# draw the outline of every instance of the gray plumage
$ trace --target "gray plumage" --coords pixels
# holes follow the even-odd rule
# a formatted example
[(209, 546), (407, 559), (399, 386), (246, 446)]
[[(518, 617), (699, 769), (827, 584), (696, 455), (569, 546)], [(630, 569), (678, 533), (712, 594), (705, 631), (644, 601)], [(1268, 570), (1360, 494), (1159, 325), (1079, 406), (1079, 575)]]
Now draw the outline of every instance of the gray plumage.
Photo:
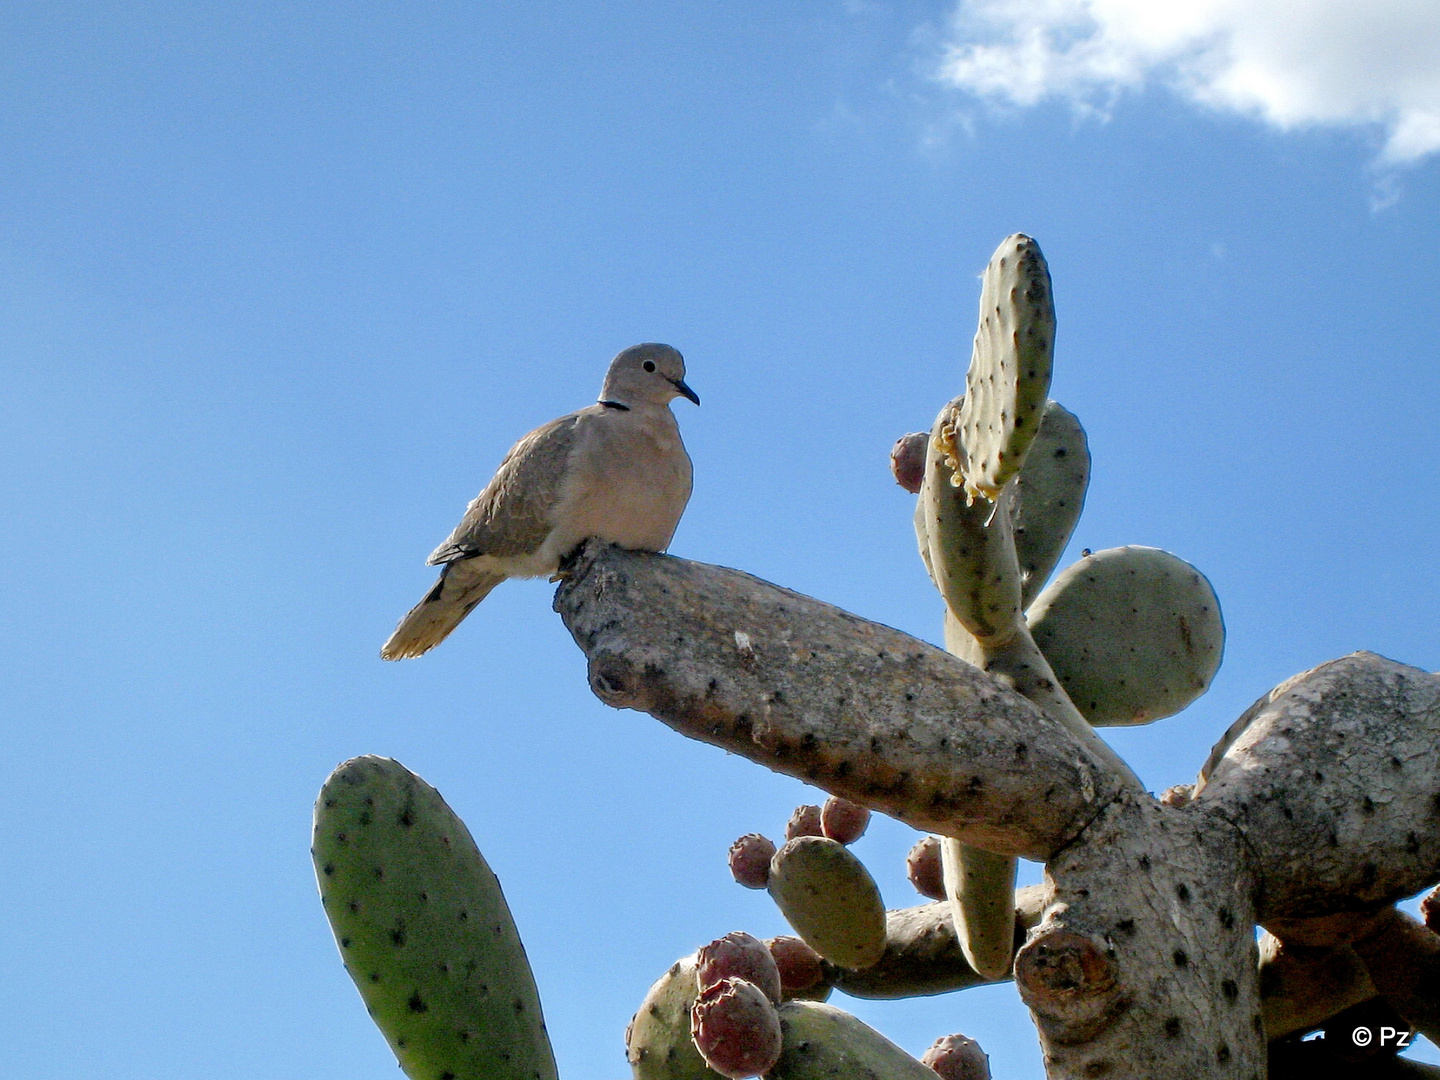
[(427, 563), (444, 568), (430, 592), (407, 614), (380, 652), (387, 661), (418, 656), (437, 645), (505, 578), (554, 576), (562, 559), (590, 536), (633, 549), (662, 551), (668, 545), (691, 493), (692, 469), (668, 402), (681, 395), (699, 404), (699, 399), (684, 382), (685, 364), (678, 350), (649, 342), (623, 351), (610, 363), (598, 403), (538, 427), (511, 448), (492, 479), (471, 503), (456, 529), (431, 555)]

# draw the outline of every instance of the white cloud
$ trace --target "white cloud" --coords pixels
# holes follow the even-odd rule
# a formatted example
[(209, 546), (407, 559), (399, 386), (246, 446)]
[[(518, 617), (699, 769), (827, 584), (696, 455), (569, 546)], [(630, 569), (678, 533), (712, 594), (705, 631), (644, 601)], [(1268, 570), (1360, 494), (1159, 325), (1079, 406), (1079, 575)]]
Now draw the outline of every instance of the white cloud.
[(978, 96), (1025, 107), (1056, 98), (1085, 110), (1106, 112), (1123, 93), (1159, 82), (1202, 106), (1252, 116), (1284, 130), (1323, 125), (1376, 126), (1384, 133), (1382, 162), (1402, 165), (1440, 150), (1440, 0), (961, 0), (940, 72), (943, 81)]

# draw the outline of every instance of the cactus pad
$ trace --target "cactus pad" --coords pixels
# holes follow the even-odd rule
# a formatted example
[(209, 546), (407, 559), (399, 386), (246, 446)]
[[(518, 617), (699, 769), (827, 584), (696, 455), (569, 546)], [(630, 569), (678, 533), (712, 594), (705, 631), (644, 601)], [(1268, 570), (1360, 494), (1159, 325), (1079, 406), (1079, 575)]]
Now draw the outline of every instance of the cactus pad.
[(1040, 425), (1050, 386), (1055, 335), (1055, 320), (1049, 270), (1036, 242), (1024, 234), (1015, 234), (1000, 243), (984, 272), (977, 331), (967, 378), (960, 428), (966, 455), (963, 478), (966, 495), (994, 501), (1020, 467)]
[(1038, 433), (1014, 482), (1011, 504), (1014, 540), (1021, 576), (1021, 608), (1030, 608), (1055, 568), (1075, 528), (1083, 508), (1090, 472), (1090, 457), (1086, 435), (1077, 418), (1056, 401), (1047, 402)]
[(554, 1080), (557, 1074), (532, 974), (501, 889), (464, 825), (433, 788), (394, 760), (362, 756), (340, 765), (323, 786), (315, 809), (313, 853), (322, 899), (346, 967), (406, 1074), (414, 1080)]
[(859, 859), (840, 843), (824, 837), (802, 836), (785, 843), (773, 859), (768, 891), (798, 935), (828, 961), (847, 969), (862, 969), (876, 963), (884, 952), (886, 923), (884, 906), (875, 882)]
[(633, 1080), (722, 1080), (721, 1075), (707, 1065), (691, 1037), (691, 1015), (698, 993), (696, 959), (693, 955), (676, 962), (651, 988), (630, 1023), (625, 1036), (627, 1057), (632, 1069)]
[(1065, 570), (1038, 598), (1029, 613), (1030, 630), (1063, 687), (1086, 720), (1097, 726), (1143, 724), (1180, 711), (1207, 689), (1222, 659), (1225, 632), (1217, 597), (1208, 580), (1190, 564), (1157, 548), (1127, 546), (1091, 554)]
[(786, 1002), (778, 1008), (784, 1047), (780, 1059), (766, 1076), (770, 1080), (937, 1080), (935, 1072), (851, 1014), (829, 1005), (799, 1000)]

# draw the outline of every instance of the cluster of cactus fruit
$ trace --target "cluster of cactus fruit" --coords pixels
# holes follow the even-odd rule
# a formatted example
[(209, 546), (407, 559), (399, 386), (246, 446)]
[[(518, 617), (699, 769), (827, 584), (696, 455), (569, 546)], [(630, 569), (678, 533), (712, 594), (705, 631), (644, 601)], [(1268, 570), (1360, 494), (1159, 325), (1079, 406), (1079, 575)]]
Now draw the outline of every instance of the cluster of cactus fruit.
[[(1049, 273), (1035, 241), (1017, 234), (1000, 244), (983, 277), (980, 319), (964, 394), (944, 407), (930, 431), (901, 437), (890, 458), (897, 483), (918, 497), (914, 522), (922, 561), (945, 603), (945, 649), (992, 677), (980, 700), (1008, 694), (1058, 730), (1055, 775), (1075, 776), (1071, 810), (1052, 807), (1053, 783), (1031, 807), (1054, 824), (1016, 822), (1028, 772), (1042, 768), (1040, 742), (1013, 740), (1011, 755), (956, 793), (906, 799), (909, 774), (882, 761), (882, 739), (865, 735), (885, 782), (856, 780), (866, 762), (847, 747), (812, 773), (782, 737), (758, 735), (747, 711), (737, 712), (738, 743), (720, 731), (716, 681), (680, 702), (628, 688), (616, 645), (597, 668), (595, 635), (579, 627), (577, 592), (556, 602), (592, 663), (591, 685), (604, 700), (647, 709), (681, 729), (827, 787), (826, 776), (895, 816), (965, 836), (925, 835), (907, 857), (909, 879), (930, 903), (887, 912), (872, 876), (848, 847), (865, 832), (871, 810), (842, 796), (795, 811), (780, 847), (752, 832), (730, 849), (731, 872), (742, 886), (767, 890), (797, 937), (724, 936), (674, 964), (649, 991), (625, 1034), (634, 1080), (708, 1080), (764, 1076), (774, 1080), (987, 1079), (988, 1059), (965, 1035), (943, 1036), (918, 1060), (827, 999), (834, 988), (858, 997), (928, 996), (1013, 977), (1037, 1022), (1050, 1076), (1171, 1076), (1165, 1055), (1216, 1076), (1263, 1076), (1266, 1038), (1275, 1075), (1311, 1075), (1328, 1050), (1299, 1038), (1363, 1021), (1405, 1030), (1440, 1026), (1440, 938), (1387, 906), (1440, 877), (1431, 833), (1371, 834), (1380, 804), (1410, 805), (1411, 789), (1365, 801), (1361, 812), (1292, 811), (1290, 795), (1245, 786), (1306, 771), (1284, 755), (1332, 753), (1312, 721), (1328, 709), (1352, 732), (1383, 731), (1394, 777), (1418, 760), (1420, 792), (1440, 815), (1440, 791), (1424, 795), (1438, 766), (1425, 732), (1367, 728), (1347, 708), (1435, 724), (1440, 698), (1426, 675), (1363, 653), (1290, 680), (1262, 699), (1225, 734), (1195, 783), (1153, 800), (1094, 728), (1147, 723), (1180, 712), (1209, 686), (1225, 648), (1219, 601), (1202, 573), (1167, 551), (1132, 546), (1085, 554), (1050, 581), (1082, 510), (1089, 474), (1087, 438), (1076, 417), (1048, 397), (1055, 329)], [(431, 787), (392, 760), (370, 757), (345, 762), (326, 783), (316, 807), (314, 853), (322, 898), (346, 966), (372, 1015), (412, 1080), (548, 1080), (556, 1075), (534, 981), (499, 886), (461, 822)], [(1319, 819), (1330, 849), (1393, 847), (1352, 874), (1338, 854), (1323, 868), (1339, 885), (1309, 888), (1272, 809), (1287, 822)], [(1154, 977), (1129, 966), (1123, 938), (1139, 939), (1134, 904), (1156, 918)], [(1047, 860), (1046, 884), (1015, 889), (1016, 853)], [(1093, 853), (1133, 843), (1138, 872), (1108, 871)], [(749, 632), (730, 633), (747, 679), (763, 668)], [(1265, 936), (1257, 957), (1251, 927), (1269, 915), (1288, 937)], [(667, 675), (647, 652), (646, 675), (668, 694)], [(1167, 1001), (1213, 986), (1215, 1003)], [(987, 785), (1011, 800), (1002, 812), (983, 802)], [(703, 696), (705, 720), (686, 727), (683, 715)], [(607, 603), (626, 603), (613, 578), (603, 591)], [(1116, 898), (1092, 896), (1091, 881), (1107, 881)], [(794, 643), (786, 640), (780, 668), (793, 669)], [(660, 637), (699, 642), (706, 629)], [(865, 637), (864, 656), (890, 655)]]

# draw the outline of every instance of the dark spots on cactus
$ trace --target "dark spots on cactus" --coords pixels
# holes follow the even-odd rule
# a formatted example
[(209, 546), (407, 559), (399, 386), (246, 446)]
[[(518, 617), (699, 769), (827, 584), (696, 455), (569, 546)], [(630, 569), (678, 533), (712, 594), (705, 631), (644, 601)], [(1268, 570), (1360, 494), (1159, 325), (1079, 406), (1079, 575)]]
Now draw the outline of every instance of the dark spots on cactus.
[(1151, 864), (1149, 856), (1145, 854), (1140, 854), (1138, 861), (1138, 865), (1142, 871), (1149, 871)]
[(1184, 950), (1180, 949), (1175, 949), (1172, 955), (1172, 959), (1175, 966), (1182, 969), (1188, 967), (1188, 956)]
[(915, 699), (915, 695), (909, 691), (904, 694), (904, 699), (908, 702), (913, 702)]
[(1022, 742), (1016, 744), (1015, 751), (1015, 755), (1016, 759), (1022, 761), (1026, 759), (1028, 755), (1028, 745)]
[(1338, 839), (1338, 835), (1335, 830), (1332, 829), (1328, 834), (1327, 840), (1330, 847), (1339, 847)]
[(713, 696), (716, 692), (718, 688), (718, 681), (715, 679), (710, 679), (707, 686), (707, 696)]
[(1222, 1064), (1228, 1063), (1231, 1058), (1231, 1051), (1227, 1044), (1222, 1043), (1216, 1050), (1216, 1057), (1217, 1063)]
[(834, 770), (834, 777), (842, 779), (849, 776), (852, 768), (850, 762), (846, 761), (841, 761), (836, 766)]
[(1317, 784), (1324, 782), (1324, 776), (1322, 772), (1316, 770), (1313, 775), (1314, 775), (1314, 779)]
[(335, 833), (335, 838), (338, 844), (348, 844), (348, 834), (343, 831)]
[(1237, 983), (1231, 979), (1224, 979), (1221, 986), (1222, 993), (1226, 1000), (1233, 1003), (1238, 998), (1239, 990)]
[(358, 914), (360, 909), (358, 902), (352, 901), (347, 904), (348, 911), (352, 914)]
[(1084, 1075), (1087, 1077), (1097, 1078), (1106, 1076), (1110, 1074), (1112, 1070), (1112, 1066), (1111, 1062), (1105, 1059), (1099, 1059), (1095, 1061), (1087, 1063), (1084, 1067)]
[(348, 937), (341, 937), (340, 942), (341, 949), (349, 949), (352, 940)]
[(514, 1012), (518, 1015), (522, 1015), (525, 1011), (525, 1006), (523, 1000), (516, 998), (512, 1003)]
[(439, 1080), (457, 1080), (455, 1073), (445, 1070), (440, 1075)]
[(413, 827), (415, 821), (411, 806), (407, 805), (398, 817), (399, 824), (404, 828), (409, 828)]
[(371, 824), (373, 819), (371, 813), (367, 810), (360, 813), (358, 817), (358, 822), (363, 826), (367, 826)]
[(1225, 907), (1221, 907), (1218, 911), (1217, 916), (1221, 926), (1225, 929), (1232, 929), (1234, 925), (1234, 917), (1230, 910)]
[(1187, 885), (1183, 883), (1178, 883), (1175, 888), (1176, 895), (1180, 902), (1187, 905), (1190, 903), (1191, 895)]
[(411, 996), (407, 1002), (407, 1007), (410, 1012), (420, 1014), (428, 1011), (428, 1006), (417, 990)]
[(322, 872), (326, 877), (333, 875), (335, 868), (333, 863), (326, 862), (322, 868)]
[(1252, 1017), (1252, 1029), (1257, 1032), (1263, 1032), (1264, 1028), (1263, 1014), (1257, 1012)]
[(461, 921), (467, 921), (469, 917), (467, 910), (461, 909), (458, 913), (458, 919)]
[(336, 805), (336, 801), (332, 798), (326, 798), (323, 802), (324, 807), (327, 809), (331, 809)]
[(1361, 887), (1368, 888), (1374, 884), (1378, 876), (1378, 868), (1374, 863), (1368, 862), (1362, 865), (1361, 872)]
[(1287, 821), (1293, 820), (1294, 816), (1292, 809), (1287, 805), (1282, 805), (1280, 809), (1282, 814)]
[(1120, 921), (1116, 925), (1116, 929), (1127, 936), (1133, 936), (1135, 932), (1135, 920), (1126, 918)]
[(1167, 1037), (1172, 1038), (1177, 1038), (1181, 1033), (1182, 1027), (1182, 1023), (1179, 1017), (1172, 1016), (1166, 1019), (1164, 1023), (1164, 1030)]
[(1413, 832), (1408, 832), (1405, 849), (1407, 853), (1412, 854), (1418, 853), (1420, 847), (1417, 835)]
[(1372, 799), (1368, 795), (1363, 797), (1361, 807), (1364, 814), (1368, 816), (1374, 814), (1376, 807)]
[(370, 982), (375, 983), (379, 983), (381, 980), (381, 975), (377, 972), (372, 972), (369, 976)]
[(390, 930), (388, 935), (391, 942), (395, 947), (402, 947), (406, 944), (407, 938), (407, 932), (402, 920)]
[(882, 746), (881, 739), (877, 736), (872, 736), (870, 740), (870, 750), (874, 753), (880, 753)]

